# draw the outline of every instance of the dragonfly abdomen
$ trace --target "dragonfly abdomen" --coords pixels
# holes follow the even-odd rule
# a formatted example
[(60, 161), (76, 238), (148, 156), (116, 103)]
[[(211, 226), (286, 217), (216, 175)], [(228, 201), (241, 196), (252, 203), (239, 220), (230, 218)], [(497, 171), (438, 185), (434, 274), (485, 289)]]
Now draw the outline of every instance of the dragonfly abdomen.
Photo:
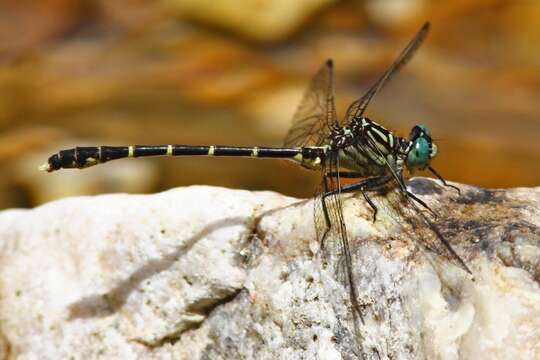
[(118, 159), (134, 157), (161, 156), (230, 156), (264, 158), (283, 158), (298, 161), (307, 161), (319, 159), (323, 156), (323, 151), (321, 148), (313, 149), (299, 148), (244, 147), (212, 145), (208, 146), (174, 145), (157, 145), (153, 146), (143, 145), (133, 145), (131, 146), (109, 146), (77, 147), (70, 149), (60, 151), (49, 158), (47, 163), (40, 168), (43, 170), (52, 171), (64, 168), (77, 168), (81, 169), (109, 161)]

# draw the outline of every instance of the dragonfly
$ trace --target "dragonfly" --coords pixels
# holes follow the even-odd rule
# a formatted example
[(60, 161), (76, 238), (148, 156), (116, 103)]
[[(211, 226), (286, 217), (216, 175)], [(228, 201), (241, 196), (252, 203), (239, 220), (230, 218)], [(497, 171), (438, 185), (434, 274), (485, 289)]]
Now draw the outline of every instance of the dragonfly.
[[(349, 106), (344, 117), (340, 119), (336, 114), (332, 60), (327, 60), (312, 80), (293, 117), (292, 125), (286, 136), (282, 147), (247, 147), (216, 145), (145, 145), (77, 147), (60, 151), (50, 157), (40, 169), (48, 172), (70, 168), (82, 169), (117, 159), (153, 156), (238, 156), (243, 157), (285, 159), (293, 161), (307, 169), (320, 172), (322, 180), (319, 193), (314, 199), (314, 221), (317, 238), (323, 250), (328, 248), (327, 243), (336, 244), (332, 246), (344, 264), (344, 278), (354, 319), (355, 329), (363, 319), (354, 277), (354, 268), (344, 215), (342, 194), (359, 192), (373, 211), (373, 221), (376, 221), (379, 208), (369, 195), (374, 192), (389, 188), (394, 190), (394, 199), (387, 202), (396, 222), (424, 226), (433, 233), (437, 243), (432, 243), (427, 248), (438, 249), (452, 262), (468, 273), (473, 273), (432, 221), (439, 216), (423, 201), (407, 189), (404, 174), (427, 169), (447, 187), (459, 191), (457, 187), (448, 183), (431, 165), (438, 149), (426, 125), (415, 125), (407, 138), (397, 136), (380, 124), (363, 115), (371, 101), (399, 70), (408, 63), (429, 33), (430, 23), (426, 22), (386, 71), (369, 89), (364, 95)], [(352, 183), (344, 183), (342, 179), (355, 179)]]

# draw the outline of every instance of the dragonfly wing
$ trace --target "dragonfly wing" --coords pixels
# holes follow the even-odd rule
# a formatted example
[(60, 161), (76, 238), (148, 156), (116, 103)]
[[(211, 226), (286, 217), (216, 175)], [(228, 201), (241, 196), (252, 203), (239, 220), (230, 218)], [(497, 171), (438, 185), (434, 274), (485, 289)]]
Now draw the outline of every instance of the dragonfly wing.
[(464, 261), (453, 248), (448, 240), (437, 226), (415, 202), (412, 198), (395, 186), (385, 192), (384, 196), (373, 196), (372, 199), (378, 208), (387, 215), (391, 222), (410, 238), (414, 241), (415, 245), (424, 251), (430, 252), (435, 254), (470, 274), (473, 274)]
[(337, 121), (334, 99), (333, 70), (333, 64), (332, 60), (328, 60), (313, 78), (310, 85), (298, 107), (293, 117), (293, 124), (285, 138), (283, 146), (287, 147), (319, 146), (325, 143), (332, 127)]
[(349, 107), (343, 122), (346, 123), (357, 117), (361, 117), (372, 99), (395, 74), (411, 59), (427, 35), (430, 26), (430, 22), (426, 22), (411, 41), (409, 43), (390, 67), (364, 95), (359, 99), (353, 102)]
[(461, 268), (470, 274), (472, 273), (463, 260), (455, 251), (451, 245), (438, 228), (425, 214), (417, 205), (427, 206), (420, 200), (413, 197), (408, 193), (404, 179), (403, 179), (401, 170), (396, 169), (393, 164), (390, 164), (378, 145), (371, 137), (367, 136), (366, 146), (370, 153), (375, 155), (384, 160), (384, 164), (392, 176), (392, 181), (388, 183), (392, 190), (387, 194), (387, 198), (389, 206), (384, 204), (384, 201), (380, 200), (382, 202), (381, 207), (386, 209), (387, 213), (394, 219), (396, 223), (400, 223), (400, 220), (404, 220), (414, 229), (429, 229), (424, 237), (423, 247), (435, 252)]
[[(355, 334), (356, 339), (360, 340), (361, 336), (359, 328), (359, 321), (363, 322), (363, 318), (360, 305), (358, 301), (358, 293), (354, 276), (353, 259), (351, 253), (349, 241), (343, 213), (343, 206), (341, 196), (341, 185), (339, 176), (333, 177), (326, 177), (324, 174), (329, 173), (338, 173), (339, 167), (338, 159), (336, 154), (327, 161), (323, 170), (323, 182), (321, 186), (324, 192), (315, 199), (315, 207), (314, 212), (317, 235), (321, 245), (321, 250), (325, 261), (329, 262), (335, 272), (336, 277), (340, 278), (348, 292)], [(326, 191), (334, 194), (327, 196), (323, 196)]]

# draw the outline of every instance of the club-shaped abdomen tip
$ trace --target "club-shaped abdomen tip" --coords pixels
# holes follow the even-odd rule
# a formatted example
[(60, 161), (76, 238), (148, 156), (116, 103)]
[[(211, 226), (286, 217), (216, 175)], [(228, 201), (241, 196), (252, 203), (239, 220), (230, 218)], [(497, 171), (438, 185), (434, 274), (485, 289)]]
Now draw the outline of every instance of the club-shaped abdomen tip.
[(57, 170), (61, 168), (60, 159), (59, 154), (55, 154), (51, 156), (48, 159), (47, 163), (43, 164), (39, 166), (39, 170), (42, 171), (51, 172)]

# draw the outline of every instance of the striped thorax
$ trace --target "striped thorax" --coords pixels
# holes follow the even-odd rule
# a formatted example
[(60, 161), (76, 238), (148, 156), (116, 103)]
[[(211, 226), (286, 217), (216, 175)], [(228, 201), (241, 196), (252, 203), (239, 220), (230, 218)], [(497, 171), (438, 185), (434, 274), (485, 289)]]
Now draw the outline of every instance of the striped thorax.
[(428, 166), (430, 161), (437, 153), (437, 147), (432, 141), (427, 127), (420, 125), (413, 127), (408, 140), (394, 135), (387, 129), (381, 125), (365, 117), (352, 120), (347, 126), (334, 128), (330, 136), (331, 143), (330, 147), (338, 152), (340, 166), (366, 176), (375, 176), (389, 173), (389, 166), (397, 174), (401, 174), (405, 167), (411, 172), (417, 169), (423, 169)]

